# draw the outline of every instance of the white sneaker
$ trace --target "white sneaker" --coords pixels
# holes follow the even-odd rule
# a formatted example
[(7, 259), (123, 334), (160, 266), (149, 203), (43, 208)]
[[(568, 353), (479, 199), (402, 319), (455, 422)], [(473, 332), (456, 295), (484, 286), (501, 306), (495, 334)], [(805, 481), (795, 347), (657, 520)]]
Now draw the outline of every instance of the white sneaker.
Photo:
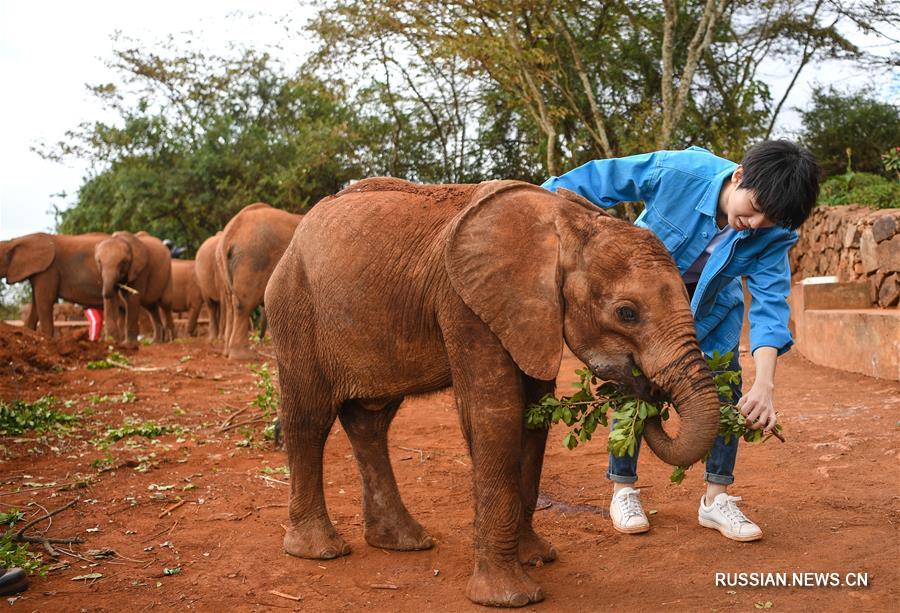
[(740, 511), (736, 504), (742, 498), (734, 496), (730, 496), (723, 492), (717, 495), (710, 506), (706, 506), (704, 501), (705, 497), (701, 497), (698, 515), (698, 519), (701, 526), (716, 529), (724, 536), (732, 540), (744, 542), (758, 540), (763, 536), (760, 528)]
[(640, 490), (626, 486), (614, 494), (610, 504), (610, 515), (615, 529), (620, 532), (630, 534), (646, 532), (651, 528), (640, 502)]

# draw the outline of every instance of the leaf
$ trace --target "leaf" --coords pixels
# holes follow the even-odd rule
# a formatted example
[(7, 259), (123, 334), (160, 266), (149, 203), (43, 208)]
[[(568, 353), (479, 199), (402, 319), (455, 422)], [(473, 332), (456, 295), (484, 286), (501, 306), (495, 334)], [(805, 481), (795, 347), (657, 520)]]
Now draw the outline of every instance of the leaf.
[(94, 572), (96, 573), (91, 573), (83, 575), (76, 576), (71, 579), (72, 581), (83, 580), (93, 580), (102, 578), (104, 575), (98, 572)]
[(164, 567), (163, 574), (169, 576), (180, 574), (182, 570), (180, 566), (172, 568), (165, 568)]

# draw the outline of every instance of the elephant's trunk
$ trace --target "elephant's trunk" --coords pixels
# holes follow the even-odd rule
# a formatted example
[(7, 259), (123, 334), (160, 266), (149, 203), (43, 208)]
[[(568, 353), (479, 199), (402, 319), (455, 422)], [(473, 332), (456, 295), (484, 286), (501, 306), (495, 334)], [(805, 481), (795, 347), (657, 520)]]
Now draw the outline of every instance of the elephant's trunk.
[(687, 466), (701, 459), (712, 446), (718, 431), (720, 404), (710, 371), (699, 349), (695, 347), (683, 352), (680, 357), (661, 368), (659, 372), (649, 374), (655, 383), (670, 393), (679, 415), (681, 422), (678, 435), (672, 438), (663, 430), (660, 418), (652, 418), (645, 422), (644, 437), (656, 455), (666, 463), (676, 466)]

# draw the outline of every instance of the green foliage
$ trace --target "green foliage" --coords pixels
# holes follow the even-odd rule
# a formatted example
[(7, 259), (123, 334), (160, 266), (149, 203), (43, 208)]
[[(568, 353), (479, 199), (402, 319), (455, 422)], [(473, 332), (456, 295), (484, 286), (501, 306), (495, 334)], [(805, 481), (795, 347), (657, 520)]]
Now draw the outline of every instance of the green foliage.
[(339, 82), (327, 82), (301, 70), (289, 70), (267, 54), (245, 49), (223, 56), (178, 48), (174, 39), (151, 50), (133, 41), (119, 40), (109, 65), (116, 74), (115, 82), (91, 87), (93, 94), (103, 102), (115, 120), (85, 123), (66, 134), (64, 141), (39, 151), (50, 160), (77, 157), (92, 161), (93, 169), (79, 189), (76, 205), (58, 213), (59, 232), (144, 230), (195, 250), (205, 238), (221, 229), (236, 212), (251, 202), (264, 201), (276, 207), (297, 212), (341, 188), (350, 178), (361, 178), (355, 159), (359, 128)]
[(17, 435), (28, 431), (32, 431), (39, 434), (64, 427), (80, 419), (78, 415), (69, 414), (55, 410), (56, 399), (52, 396), (44, 396), (33, 402), (29, 403), (18, 399), (10, 402), (0, 402), (0, 434), (7, 435)]
[(105, 439), (110, 442), (115, 442), (131, 436), (138, 436), (146, 438), (153, 438), (167, 434), (180, 432), (180, 428), (173, 426), (156, 424), (152, 422), (147, 422), (139, 423), (132, 421), (126, 421), (123, 425), (117, 428), (111, 428), (106, 431)]
[(96, 361), (90, 361), (86, 364), (87, 369), (107, 369), (116, 367), (129, 366), (130, 364), (129, 360), (123, 355), (115, 351), (111, 350), (110, 351), (105, 359)]
[(898, 181), (900, 181), (900, 146), (890, 149), (881, 155), (881, 159), (885, 170), (888, 174), (893, 174)]
[(263, 417), (268, 422), (263, 432), (264, 439), (269, 440), (274, 440), (275, 430), (275, 422), (280, 401), (278, 395), (269, 367), (268, 363), (264, 363), (258, 367), (250, 367), (251, 371), (257, 375), (258, 379), (256, 384), (259, 391), (252, 403), (252, 405), (262, 409)]
[[(538, 403), (528, 407), (525, 415), (526, 427), (531, 429), (546, 428), (561, 421), (572, 429), (564, 436), (563, 443), (570, 450), (590, 440), (598, 425), (607, 426), (610, 419), (614, 422), (608, 437), (607, 449), (616, 456), (633, 455), (636, 443), (647, 419), (658, 417), (664, 420), (668, 419), (671, 401), (667, 399), (659, 405), (644, 401), (611, 382), (604, 382), (594, 392), (593, 388), (598, 382), (588, 368), (576, 370), (579, 380), (575, 385), (576, 394), (559, 398), (547, 393)], [(746, 442), (754, 443), (763, 440), (763, 431), (750, 429), (745, 418), (731, 402), (733, 395), (732, 385), (740, 385), (740, 372), (727, 369), (733, 354), (715, 352), (707, 360), (719, 395), (727, 402), (720, 407), (719, 434), (728, 442), (735, 436), (742, 436)], [(672, 482), (681, 483), (688, 467), (676, 467), (670, 477)], [(640, 370), (634, 369), (634, 376), (641, 376)], [(781, 432), (781, 425), (775, 425), (775, 432)]]
[(868, 173), (851, 171), (828, 179), (822, 184), (819, 199), (819, 204), (830, 205), (862, 204), (880, 208), (900, 208), (900, 181), (885, 178), (879, 175)]
[(31, 301), (32, 289), (30, 283), (22, 283), (10, 285), (6, 283), (4, 279), (0, 279), (0, 320), (14, 320), (19, 319), (21, 306)]
[(16, 567), (21, 568), (30, 574), (41, 570), (42, 556), (31, 552), (28, 543), (20, 543), (13, 540), (15, 532), (14, 527), (17, 523), (24, 520), (24, 512), (14, 508), (0, 513), (0, 524), (7, 528), (0, 538), (0, 568), (11, 568)]
[(867, 90), (857, 92), (843, 93), (831, 88), (818, 88), (813, 94), (811, 105), (806, 111), (801, 111), (803, 128), (801, 136), (803, 142), (816, 157), (825, 177), (839, 174), (845, 169), (848, 148), (852, 150), (854, 168), (857, 172), (879, 174), (885, 173), (881, 159), (882, 153), (900, 143), (900, 107), (890, 103), (879, 101)]

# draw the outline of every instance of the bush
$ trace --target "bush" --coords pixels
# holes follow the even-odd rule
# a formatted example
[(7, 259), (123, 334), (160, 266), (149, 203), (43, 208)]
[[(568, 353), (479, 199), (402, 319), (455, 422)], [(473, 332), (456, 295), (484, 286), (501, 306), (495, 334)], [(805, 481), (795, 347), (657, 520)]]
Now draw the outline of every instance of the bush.
[(891, 180), (875, 174), (862, 172), (850, 172), (827, 179), (822, 185), (819, 200), (819, 204), (832, 205), (862, 204), (881, 208), (900, 208), (900, 182)]

